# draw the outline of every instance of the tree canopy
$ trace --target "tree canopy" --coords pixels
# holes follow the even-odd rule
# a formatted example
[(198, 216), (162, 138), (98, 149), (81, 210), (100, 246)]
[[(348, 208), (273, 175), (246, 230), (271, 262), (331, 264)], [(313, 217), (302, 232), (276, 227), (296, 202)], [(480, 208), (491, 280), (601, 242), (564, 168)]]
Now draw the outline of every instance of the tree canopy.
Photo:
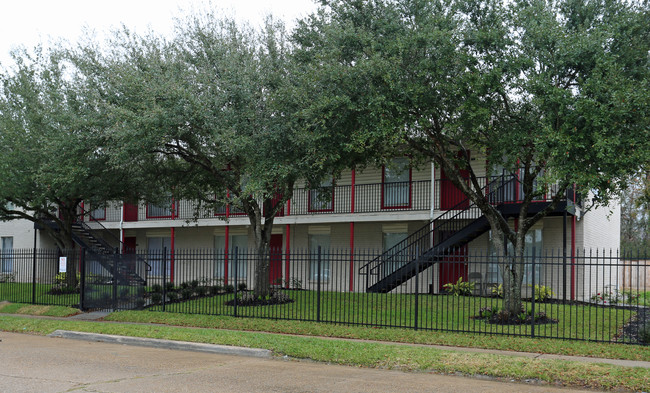
[[(648, 119), (650, 88), (648, 3), (638, 2), (564, 0), (554, 1), (529, 0), (508, 2), (485, 0), (436, 1), (424, 0), (395, 0), (351, 1), (323, 1), (319, 12), (302, 21), (294, 37), (299, 58), (320, 85), (331, 88), (318, 90), (314, 98), (314, 112), (325, 126), (352, 135), (359, 146), (370, 146), (383, 140), (399, 142), (390, 145), (414, 151), (437, 162), (451, 180), (486, 216), (493, 232), (492, 240), (497, 250), (504, 250), (504, 236), (514, 247), (516, 255), (523, 255), (526, 231), (554, 209), (568, 186), (575, 183), (591, 204), (606, 204), (624, 190), (629, 174), (648, 161), (650, 134)], [(498, 166), (509, 174), (517, 175), (524, 193), (515, 227), (493, 207), (471, 163), (470, 150), (486, 156), (491, 166)], [(506, 291), (513, 294), (507, 308), (518, 311), (523, 264), (519, 271), (504, 265)], [(551, 187), (560, 190), (547, 208), (535, 214), (528, 214), (532, 201), (549, 192)]]

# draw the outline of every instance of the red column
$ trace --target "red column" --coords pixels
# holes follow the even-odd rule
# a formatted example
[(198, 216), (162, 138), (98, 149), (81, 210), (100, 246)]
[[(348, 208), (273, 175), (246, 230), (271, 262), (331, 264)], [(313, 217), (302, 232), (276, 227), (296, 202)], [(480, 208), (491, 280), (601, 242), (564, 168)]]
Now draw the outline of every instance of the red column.
[(174, 270), (175, 249), (175, 228), (171, 226), (171, 244), (170, 265), (170, 282), (174, 283), (174, 274), (175, 268)]

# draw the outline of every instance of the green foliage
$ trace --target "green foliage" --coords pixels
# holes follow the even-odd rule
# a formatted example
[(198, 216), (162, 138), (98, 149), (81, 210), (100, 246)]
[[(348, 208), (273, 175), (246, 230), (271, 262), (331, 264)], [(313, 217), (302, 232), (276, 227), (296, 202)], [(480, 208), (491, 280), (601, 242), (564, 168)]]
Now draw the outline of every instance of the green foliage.
[(247, 284), (244, 282), (242, 282), (237, 285), (238, 291), (246, 291), (247, 288)]
[(227, 293), (233, 293), (235, 289), (233, 285), (231, 284), (229, 284), (224, 286), (224, 291)]
[(641, 342), (647, 345), (650, 344), (650, 323), (646, 323), (640, 328), (639, 333), (639, 338)]
[(0, 276), (0, 283), (10, 283), (15, 282), (16, 273), (1, 273)]
[(543, 302), (549, 300), (554, 296), (554, 292), (550, 289), (552, 288), (542, 285), (535, 285), (534, 290), (534, 296), (535, 300), (539, 302)]
[(179, 298), (179, 294), (176, 292), (171, 291), (173, 292), (167, 292), (167, 297), (170, 303), (171, 302), (176, 302)]
[[(67, 273), (65, 272), (60, 272), (55, 275), (54, 280), (55, 284), (66, 284), (67, 282)], [(75, 274), (76, 278), (76, 282), (80, 282), (80, 273), (78, 272)]]
[(443, 285), (444, 289), (455, 296), (464, 295), (471, 295), (473, 292), (475, 287), (475, 283), (471, 282), (463, 281), (463, 277), (459, 277), (458, 281), (455, 283), (448, 283)]
[(498, 285), (491, 288), (491, 294), (496, 297), (503, 298), (503, 285), (501, 284)]
[(151, 294), (151, 300), (152, 304), (156, 305), (161, 303), (162, 301), (162, 294), (158, 292), (156, 292)]
[(155, 284), (151, 286), (151, 292), (154, 293), (161, 293), (162, 291), (162, 286), (159, 284)]

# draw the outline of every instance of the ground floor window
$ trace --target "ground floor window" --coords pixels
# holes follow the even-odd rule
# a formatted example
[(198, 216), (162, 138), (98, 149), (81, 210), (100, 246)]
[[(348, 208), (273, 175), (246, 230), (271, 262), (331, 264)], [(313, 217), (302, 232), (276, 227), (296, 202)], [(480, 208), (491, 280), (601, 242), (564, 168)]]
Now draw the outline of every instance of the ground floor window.
[(387, 257), (384, 263), (382, 263), (382, 276), (385, 277), (395, 271), (408, 262), (408, 252), (406, 247), (397, 247), (392, 249), (408, 237), (407, 231), (401, 231), (399, 232), (383, 232), (382, 243), (384, 253), (391, 251), (385, 256)]
[[(532, 257), (533, 253), (535, 249), (535, 257), (539, 260), (542, 254), (543, 241), (542, 236), (542, 228), (530, 229), (525, 237), (525, 248), (524, 252), (526, 257)], [(495, 261), (488, 265), (486, 280), (487, 283), (503, 283), (503, 276), (500, 265)], [(532, 284), (533, 272), (532, 263), (527, 263), (524, 268), (524, 275), (522, 283), (523, 285)], [(535, 282), (539, 283), (542, 277), (543, 267), (542, 263), (540, 263), (535, 265)], [(508, 254), (510, 255), (514, 253), (514, 251), (511, 243), (508, 243)], [(497, 251), (492, 249), (492, 244), (490, 240), (491, 255), (496, 259)], [(492, 235), (490, 231), (490, 239)]]
[[(148, 262), (151, 267), (151, 275), (157, 277), (163, 277), (163, 265), (166, 265), (166, 273), (168, 278), (170, 277), (171, 269), (171, 237), (150, 237), (148, 240)], [(166, 250), (166, 256), (165, 253), (165, 248)]]
[[(228, 264), (228, 278), (234, 278), (235, 266), (235, 262), (237, 265), (237, 278), (247, 278), (249, 250), (248, 245), (248, 235), (231, 235), (229, 238), (229, 244), (227, 256)], [(226, 252), (225, 235), (218, 235), (214, 237), (215, 253), (214, 276), (217, 278), (225, 278)]]
[(9, 273), (13, 272), (13, 237), (1, 237), (1, 246), (0, 267), (2, 273)]
[[(317, 281), (320, 275), (321, 281), (329, 280), (330, 274), (330, 263), (329, 259), (330, 243), (330, 234), (308, 234), (310, 262), (310, 280)], [(320, 248), (320, 272), (318, 268), (319, 252), (319, 246)]]

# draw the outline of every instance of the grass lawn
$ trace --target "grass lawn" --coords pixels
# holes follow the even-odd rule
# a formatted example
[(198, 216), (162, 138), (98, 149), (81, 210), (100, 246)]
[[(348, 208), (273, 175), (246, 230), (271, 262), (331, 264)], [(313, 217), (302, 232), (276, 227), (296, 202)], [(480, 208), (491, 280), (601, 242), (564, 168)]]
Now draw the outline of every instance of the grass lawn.
[(80, 311), (75, 308), (60, 306), (53, 306), (37, 305), (14, 303), (6, 303), (4, 304), (0, 304), (0, 313), (11, 314), (20, 314), (42, 316), (65, 317), (71, 316), (79, 313)]
[[(319, 302), (315, 291), (285, 291), (295, 302), (280, 305), (249, 307), (237, 307), (237, 316), (308, 321), (334, 322), (355, 325), (374, 325), (390, 327), (414, 327), (417, 321), (418, 328), (442, 331), (476, 332), (497, 334), (531, 336), (533, 328), (529, 325), (500, 325), (488, 323), (481, 319), (471, 318), (478, 315), (481, 309), (487, 307), (497, 309), (502, 307), (502, 300), (497, 298), (444, 295), (419, 295), (416, 318), (416, 296), (407, 294), (382, 294), (322, 292)], [(535, 312), (544, 312), (559, 323), (537, 325), (534, 332), (536, 337), (565, 338), (602, 341), (612, 341), (620, 328), (636, 314), (632, 310), (592, 305), (570, 305), (535, 303)], [(192, 314), (235, 315), (234, 307), (224, 304), (234, 298), (234, 293), (214, 296), (167, 304), (164, 311)], [(162, 311), (162, 305), (150, 307), (151, 311)], [(532, 303), (524, 302), (527, 311), (532, 309)]]
[[(51, 295), (50, 291), (53, 285), (49, 284), (36, 284), (36, 291), (35, 304), (46, 305), (71, 306), (77, 307), (79, 303), (79, 294)], [(0, 301), (5, 300), (15, 303), (32, 303), (33, 298), (32, 283), (0, 283)]]
[[(270, 349), (277, 356), (287, 356), (345, 365), (396, 369), (408, 371), (429, 371), (470, 375), (483, 375), (517, 381), (536, 380), (550, 384), (574, 387), (585, 387), (603, 390), (616, 390), (641, 391), (650, 386), (650, 369), (623, 367), (601, 364), (592, 364), (570, 361), (522, 358), (502, 355), (468, 353), (427, 347), (416, 347), (385, 343), (351, 341), (253, 332), (154, 325), (136, 325), (132, 324), (32, 319), (9, 316), (0, 316), (0, 330), (46, 335), (58, 329), (120, 335), (166, 339)], [(275, 323), (308, 324), (306, 322), (264, 321)], [(166, 313), (139, 312), (143, 315), (170, 315)], [(411, 330), (406, 332), (434, 335), (432, 332), (415, 332)], [(360, 327), (346, 328), (372, 330)], [(316, 326), (329, 326), (324, 324), (312, 324)], [(404, 329), (380, 329), (395, 331)], [(205, 316), (194, 316), (204, 318), (216, 318)], [(250, 321), (244, 318), (237, 321)]]

